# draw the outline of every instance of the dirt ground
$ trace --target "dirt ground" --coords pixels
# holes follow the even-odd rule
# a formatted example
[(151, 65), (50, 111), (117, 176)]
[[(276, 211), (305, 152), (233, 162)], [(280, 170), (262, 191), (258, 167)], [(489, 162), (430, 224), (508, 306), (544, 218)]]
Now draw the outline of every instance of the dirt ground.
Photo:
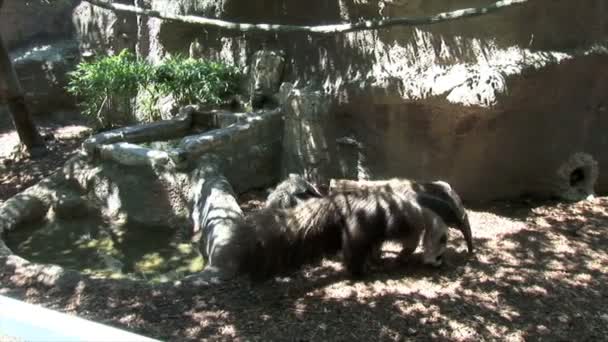
[[(469, 213), (477, 252), (469, 257), (463, 240), (455, 230), (451, 237), (445, 265), (436, 270), (425, 267), (416, 258), (405, 266), (394, 262), (396, 246), (389, 245), (384, 248), (385, 265), (360, 281), (348, 281), (338, 260), (325, 260), (319, 265), (308, 267), (286, 278), (280, 278), (258, 285), (239, 279), (208, 287), (178, 286), (171, 284), (154, 286), (131, 282), (84, 278), (72, 289), (49, 288), (41, 282), (6, 268), (0, 270), (0, 293), (57, 310), (166, 341), (213, 340), (290, 340), (297, 341), (346, 340), (442, 340), (465, 341), (496, 340), (516, 341), (533, 340), (593, 341), (606, 340), (608, 335), (608, 234), (608, 197), (600, 197), (575, 204), (553, 203), (503, 202), (470, 205)], [(55, 134), (58, 141), (54, 157), (20, 163), (3, 163), (0, 198), (4, 199), (29, 185), (61, 164), (82, 138), (60, 138), (61, 134)], [(260, 204), (260, 191), (241, 198), (244, 209), (251, 210)], [(36, 171), (35, 176), (25, 174)]]
[(60, 167), (71, 157), (75, 154), (81, 143), (89, 134), (90, 128), (80, 120), (71, 118), (67, 120), (60, 120), (61, 123), (53, 122), (38, 122), (39, 131), (44, 136), (46, 141), (47, 153), (42, 156), (31, 159), (16, 159), (13, 154), (19, 142), (17, 132), (7, 127), (8, 123), (0, 123), (0, 205), (7, 199), (19, 192), (36, 183), (53, 172)]

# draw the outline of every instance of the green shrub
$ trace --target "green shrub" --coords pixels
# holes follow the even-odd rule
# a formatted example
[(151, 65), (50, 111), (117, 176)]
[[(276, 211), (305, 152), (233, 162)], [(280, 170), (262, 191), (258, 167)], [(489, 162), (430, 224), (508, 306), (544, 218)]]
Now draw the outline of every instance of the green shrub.
[(78, 98), (81, 107), (84, 114), (93, 117), (105, 127), (113, 125), (107, 116), (111, 114), (103, 107), (122, 101), (128, 101), (134, 98), (140, 92), (138, 100), (139, 111), (145, 113), (146, 120), (152, 121), (159, 118), (158, 102), (161, 97), (172, 94), (178, 105), (195, 104), (219, 104), (238, 91), (238, 86), (241, 74), (236, 67), (218, 62), (192, 59), (179, 56), (169, 58), (157, 66), (152, 66), (146, 62), (138, 61), (128, 50), (123, 50), (119, 55), (103, 57), (91, 62), (81, 62), (74, 71), (69, 74), (69, 82), (67, 90)]
[(154, 70), (152, 81), (163, 95), (172, 94), (177, 102), (182, 105), (195, 103), (218, 104), (222, 102), (228, 96), (237, 92), (238, 84), (240, 75), (237, 68), (223, 63), (181, 57), (181, 56), (168, 58)]
[(91, 62), (82, 62), (77, 65), (76, 69), (68, 74), (69, 80), (67, 91), (76, 96), (83, 113), (97, 120), (104, 126), (111, 125), (105, 116), (104, 107), (111, 103), (127, 101), (136, 96), (139, 87), (148, 85), (152, 67), (146, 63), (139, 62), (129, 51), (123, 50), (119, 55), (99, 58)]

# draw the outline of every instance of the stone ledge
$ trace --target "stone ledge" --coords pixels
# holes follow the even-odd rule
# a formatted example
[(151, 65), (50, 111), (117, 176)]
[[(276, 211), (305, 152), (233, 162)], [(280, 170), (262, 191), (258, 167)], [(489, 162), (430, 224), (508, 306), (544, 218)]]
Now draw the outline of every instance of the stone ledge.
[(142, 147), (138, 145), (130, 143), (120, 142), (122, 143), (117, 143), (97, 146), (98, 148), (101, 159), (114, 161), (124, 165), (135, 166), (140, 165), (161, 166), (168, 165), (172, 159), (168, 152)]
[(190, 130), (192, 123), (192, 113), (189, 111), (183, 111), (180, 115), (174, 119), (139, 125), (125, 127), (97, 134), (87, 139), (83, 144), (84, 152), (93, 156), (101, 145), (121, 142), (136, 143), (164, 140), (176, 138), (187, 135)]
[(227, 127), (217, 129), (197, 135), (187, 136), (180, 143), (178, 147), (184, 150), (190, 159), (193, 160), (211, 150), (230, 143), (231, 141), (246, 140), (249, 135), (254, 136), (260, 131), (264, 131), (264, 124), (270, 121), (281, 117), (281, 110), (271, 110), (273, 111), (262, 112), (258, 115), (240, 117), (236, 114), (234, 119), (238, 122)]
[(207, 110), (201, 109), (197, 106), (188, 106), (184, 108), (192, 108), (193, 125), (199, 127), (210, 129), (226, 128), (231, 125), (236, 124), (246, 123), (248, 119), (259, 115), (258, 113), (250, 112), (233, 112), (226, 110), (217, 110), (219, 109)]

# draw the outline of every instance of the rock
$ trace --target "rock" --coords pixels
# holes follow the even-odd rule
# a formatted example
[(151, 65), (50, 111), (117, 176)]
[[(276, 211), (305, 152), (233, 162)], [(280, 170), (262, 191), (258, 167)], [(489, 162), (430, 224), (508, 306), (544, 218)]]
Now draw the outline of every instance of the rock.
[(168, 120), (172, 119), (179, 113), (180, 107), (175, 99), (172, 95), (166, 95), (159, 99), (158, 105), (160, 112), (160, 116), (162, 120)]
[(166, 170), (154, 170), (148, 166), (123, 166), (110, 161), (92, 165), (86, 164), (79, 169), (73, 171), (70, 178), (78, 182), (80, 186), (97, 207), (101, 208), (103, 215), (119, 223), (127, 222), (129, 227), (142, 227), (150, 230), (155, 228), (173, 230), (181, 229), (188, 225), (187, 220), (190, 211), (190, 207), (183, 193), (187, 191), (189, 184), (186, 174), (179, 173)]
[[(405, 177), (419, 179), (445, 179), (460, 190), (464, 199), (479, 200), (515, 197), (538, 190), (546, 194), (549, 189), (537, 189), (568, 155), (579, 150), (592, 154), (601, 165), (607, 163), (605, 133), (608, 123), (600, 119), (606, 110), (604, 98), (608, 85), (605, 39), (608, 29), (603, 24), (608, 13), (601, 0), (590, 0), (594, 6), (571, 6), (564, 2), (540, 0), (527, 5), (470, 20), (460, 20), (432, 27), (390, 27), (382, 35), (373, 30), (326, 36), (297, 33), (270, 35), (216, 31), (170, 22), (147, 23), (149, 50), (145, 56), (152, 60), (179, 53), (234, 61), (242, 67), (253, 66), (255, 53), (281, 48), (287, 62), (282, 79), (293, 81), (300, 89), (305, 83), (324, 91), (329, 98), (328, 123), (325, 140), (332, 143), (337, 139), (348, 135), (362, 144), (358, 152), (347, 146), (348, 159), (333, 158), (332, 163), (343, 162), (342, 174), (349, 177), (366, 178)], [(444, 2), (404, 1), (359, 2), (343, 6), (326, 4), (315, 6), (295, 0), (286, 0), (279, 6), (258, 6), (252, 1), (228, 0), (153, 0), (151, 8), (177, 14), (198, 14), (227, 19), (243, 18), (250, 22), (336, 23), (370, 17), (380, 12), (387, 17), (432, 15), (446, 10)], [(596, 190), (605, 192), (608, 187), (608, 176), (599, 175)], [(564, 25), (559, 16), (576, 17), (578, 25)], [(555, 11), (549, 16), (545, 10), (548, 5)], [(335, 153), (344, 153), (341, 144)]]
[(254, 243), (254, 239), (243, 239), (242, 232), (236, 231), (237, 225), (242, 218), (242, 211), (236, 200), (232, 188), (226, 179), (220, 173), (220, 164), (216, 157), (208, 155), (200, 159), (199, 166), (192, 174), (193, 185), (191, 192), (194, 203), (192, 217), (194, 224), (194, 232), (202, 235), (202, 252), (208, 261), (208, 266), (219, 270), (213, 274), (219, 273), (224, 277), (229, 277), (235, 275), (240, 264), (242, 252), (250, 247), (246, 243)]
[(0, 220), (0, 235), (4, 232), (10, 231), (16, 228), (20, 224), (28, 222), (35, 222), (44, 218), (55, 197), (55, 189), (60, 181), (59, 176), (55, 174), (46, 178), (34, 185), (12, 197), (0, 205), (0, 216), (3, 220)]
[(250, 101), (254, 109), (261, 108), (267, 105), (276, 105), (273, 95), (279, 91), (279, 86), (282, 78), (285, 61), (284, 53), (280, 52), (262, 50), (256, 52), (252, 58), (250, 69), (249, 91), (250, 95)]
[[(496, 15), (481, 16), (473, 20), (461, 20), (426, 28), (390, 27), (384, 35), (373, 31), (352, 32), (328, 37), (294, 32), (287, 35), (263, 35), (216, 30), (152, 18), (113, 13), (78, 1), (30, 1), (6, 0), (0, 20), (0, 27), (11, 48), (33, 37), (67, 38), (72, 29), (64, 13), (80, 2), (74, 13), (75, 30), (83, 52), (89, 50), (91, 56), (137, 47), (138, 56), (155, 63), (169, 55), (190, 53), (197, 58), (224, 59), (254, 72), (257, 55), (280, 47), (284, 59), (290, 61), (283, 70), (283, 78), (322, 89), (329, 96), (332, 130), (327, 130), (326, 142), (349, 135), (364, 147), (344, 160), (333, 158), (344, 165), (358, 165), (355, 173), (350, 166), (339, 171), (344, 175), (381, 178), (395, 176), (414, 178), (445, 179), (461, 190), (464, 198), (478, 200), (513, 197), (537, 191), (546, 194), (549, 189), (537, 187), (564, 162), (563, 158), (578, 150), (590, 153), (602, 166), (607, 162), (605, 134), (607, 123), (601, 119), (607, 108), (604, 99), (608, 85), (605, 38), (608, 28), (603, 24), (608, 11), (602, 0), (589, 0), (592, 5), (573, 7), (565, 1), (538, 0), (515, 11), (505, 10)], [(315, 6), (296, 0), (285, 0), (281, 6), (258, 6), (255, 2), (239, 0), (135, 0), (138, 6), (180, 15), (197, 15), (227, 19), (240, 18), (249, 22), (335, 23), (380, 14), (385, 17), (424, 16), (446, 11), (444, 2), (404, 1), (381, 1), (359, 2), (345, 6), (326, 4)], [(608, 176), (600, 173), (595, 191), (607, 192)], [(576, 25), (562, 25), (564, 16), (577, 18)], [(243, 88), (264, 88), (255, 80)], [(264, 99), (255, 99), (256, 107), (266, 105)], [(553, 10), (550, 16), (546, 11), (548, 4)], [(344, 152), (339, 145), (336, 154)]]
[(226, 175), (236, 193), (242, 193), (251, 189), (268, 187), (274, 184), (279, 180), (280, 162), (280, 141), (270, 141), (267, 143), (257, 144), (250, 146), (246, 145), (247, 140), (242, 140), (237, 147), (222, 151), (219, 155), (223, 156), (226, 161), (223, 166), (226, 171)]
[(11, 52), (11, 57), (25, 93), (29, 108), (34, 115), (47, 114), (61, 110), (70, 110), (75, 108), (75, 100), (65, 89), (68, 83), (67, 73), (74, 69), (78, 61), (78, 46), (75, 40), (48, 40), (36, 42), (15, 50)]
[(337, 139), (336, 140), (336, 149), (337, 151), (336, 156), (338, 168), (338, 174), (340, 178), (347, 179), (368, 179), (369, 177), (367, 170), (365, 168), (365, 157), (362, 144), (355, 139), (348, 137), (342, 137)]
[(31, 1), (15, 0), (5, 0), (0, 13), (0, 30), (5, 43), (9, 49), (33, 40), (40, 37), (49, 37), (66, 38), (70, 36), (73, 31), (72, 23), (70, 22), (69, 18), (73, 9), (81, 0), (64, 0), (58, 1), (36, 0)]
[(59, 195), (55, 202), (53, 203), (52, 208), (57, 218), (64, 219), (73, 219), (86, 217), (94, 213), (94, 208), (88, 203), (86, 198), (74, 193), (64, 193)]
[(172, 95), (161, 96), (155, 104), (150, 108), (151, 98), (147, 91), (142, 90), (138, 92), (136, 100), (137, 104), (135, 111), (135, 117), (138, 122), (154, 122), (160, 120), (169, 120), (175, 118), (179, 113), (180, 107)]
[(168, 167), (171, 160), (171, 158), (167, 152), (155, 149), (141, 147), (140, 145), (122, 142), (124, 143), (105, 144), (98, 147), (99, 155), (101, 159), (114, 161), (123, 165), (136, 166), (150, 166), (156, 168)]
[(559, 314), (557, 318), (560, 323), (565, 324), (569, 324), (567, 323), (571, 321), (571, 318), (566, 314)]
[(250, 113), (230, 113), (219, 111), (196, 114), (193, 121), (208, 126), (221, 128), (185, 137), (180, 144), (179, 148), (193, 161), (204, 155), (211, 153), (221, 156), (222, 168), (235, 192), (240, 193), (249, 189), (270, 186), (279, 180), (282, 135), (276, 133), (283, 131), (283, 120), (279, 110)]
[(283, 153), (282, 166), (282, 174), (286, 175), (293, 173), (303, 174), (305, 178), (317, 185), (328, 183), (332, 168), (327, 137), (325, 130), (327, 125), (329, 106), (328, 98), (323, 92), (306, 89), (295, 89), (291, 84), (283, 84), (280, 91), (281, 107), (284, 113)]
[(17, 256), (10, 256), (7, 263), (14, 265), (15, 269), (13, 278), (17, 279), (21, 284), (40, 284), (49, 287), (53, 287), (61, 291), (68, 291), (74, 288), (82, 278), (79, 273), (73, 270), (66, 269), (56, 265), (39, 264), (31, 263)]
[(0, 257), (6, 257), (12, 255), (13, 253), (6, 245), (4, 241), (0, 238)]
[(80, 51), (93, 56), (110, 54), (114, 55), (119, 53), (124, 49), (134, 52), (137, 35), (137, 23), (135, 15), (115, 12), (109, 10), (94, 6), (86, 2), (82, 2), (73, 10), (72, 17), (72, 21), (75, 28), (76, 37), (79, 44)]
[(195, 274), (189, 275), (178, 281), (174, 282), (175, 286), (186, 290), (190, 289), (196, 291), (200, 290), (201, 287), (211, 286), (220, 284), (223, 280), (228, 279), (232, 277), (232, 275), (228, 275), (221, 270), (214, 266), (207, 266), (204, 270), (200, 272)]
[(598, 178), (599, 172), (598, 162), (589, 154), (579, 152), (572, 155), (560, 166), (556, 172), (554, 183), (555, 182), (554, 195), (562, 199), (569, 201), (576, 201), (593, 199), (594, 193), (594, 188)]

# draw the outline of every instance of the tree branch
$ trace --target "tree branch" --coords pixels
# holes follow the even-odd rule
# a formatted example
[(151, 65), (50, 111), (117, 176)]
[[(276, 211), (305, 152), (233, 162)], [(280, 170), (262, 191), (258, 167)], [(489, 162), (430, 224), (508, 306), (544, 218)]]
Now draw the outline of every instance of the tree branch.
[(213, 27), (229, 30), (245, 32), (303, 32), (323, 34), (331, 34), (365, 30), (372, 30), (392, 26), (411, 26), (428, 25), (483, 15), (508, 7), (528, 2), (528, 0), (501, 0), (485, 7), (469, 8), (446, 12), (424, 17), (401, 17), (386, 19), (373, 19), (352, 23), (312, 26), (306, 26), (275, 24), (254, 24), (233, 22), (191, 15), (182, 16), (160, 11), (151, 10), (129, 5), (114, 3), (102, 0), (83, 0), (96, 6), (118, 12), (122, 12), (158, 18), (171, 21)]

